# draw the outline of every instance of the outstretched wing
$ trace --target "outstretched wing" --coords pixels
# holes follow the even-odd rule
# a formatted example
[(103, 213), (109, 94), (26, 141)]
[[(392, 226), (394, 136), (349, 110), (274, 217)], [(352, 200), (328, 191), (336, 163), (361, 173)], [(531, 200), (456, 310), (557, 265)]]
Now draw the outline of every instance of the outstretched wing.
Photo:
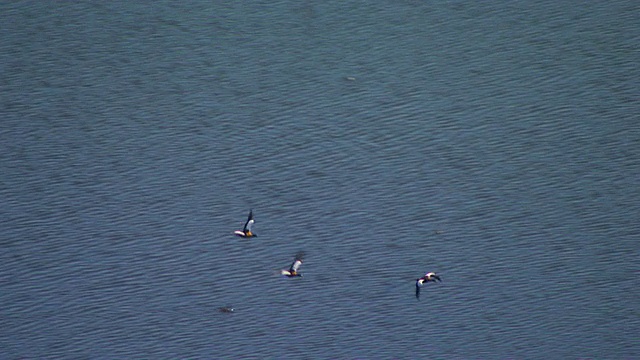
[(299, 251), (295, 256), (294, 261), (291, 266), (290, 269), (290, 271), (297, 271), (300, 266), (301, 266), (302, 262), (303, 259), (305, 255), (303, 251)]
[(248, 218), (244, 226), (243, 231), (246, 232), (251, 231), (252, 226), (254, 222), (255, 222), (253, 217), (252, 210), (250, 210), (250, 212), (248, 216)]
[(441, 282), (442, 281), (440, 277), (434, 272), (429, 272), (425, 274), (424, 278), (428, 279), (427, 280), (427, 281), (431, 281), (435, 282), (436, 280)]
[(301, 265), (302, 264), (302, 260), (300, 259), (296, 259), (292, 264), (289, 271), (292, 273), (298, 272), (297, 271)]

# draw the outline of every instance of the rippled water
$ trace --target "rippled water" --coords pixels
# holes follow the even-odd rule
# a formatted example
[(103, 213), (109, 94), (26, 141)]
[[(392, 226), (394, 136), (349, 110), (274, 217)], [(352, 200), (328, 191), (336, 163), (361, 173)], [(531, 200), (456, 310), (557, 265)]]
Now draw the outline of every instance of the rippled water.
[[(545, 358), (639, 359), (639, 285), (640, 151), (637, 5), (629, 0), (590, 4), (559, 2), (477, 4), (460, 2), (398, 1), (322, 2), (252, 2), (133, 5), (15, 3), (0, 5), (0, 20), (8, 36), (0, 37), (0, 174), (0, 245), (0, 347), (3, 358), (399, 358)], [(288, 279), (276, 275), (301, 250), (306, 252), (302, 278)], [(414, 280), (426, 271), (438, 271), (445, 281), (425, 286), (421, 302), (414, 298)], [(231, 234), (242, 227), (249, 207), (255, 210), (257, 239), (238, 239)], [(218, 311), (224, 305), (236, 309), (232, 314)]]

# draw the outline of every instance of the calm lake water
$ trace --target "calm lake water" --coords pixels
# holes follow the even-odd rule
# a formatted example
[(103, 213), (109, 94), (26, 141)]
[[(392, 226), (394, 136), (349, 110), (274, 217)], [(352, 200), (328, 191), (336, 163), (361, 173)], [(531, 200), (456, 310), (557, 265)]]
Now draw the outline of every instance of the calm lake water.
[[(495, 1), (490, 4), (456, 1), (282, 1), (111, 3), (8, 2), (0, 5), (0, 194), (0, 359), (92, 358), (328, 359), (640, 359), (640, 125), (638, 47), (640, 32), (637, 2)], [(278, 269), (287, 268), (298, 251), (306, 252), (301, 279), (280, 278)], [(427, 271), (438, 271), (444, 282), (424, 286), (420, 302), (414, 296), (414, 281)], [(234, 238), (252, 207), (257, 239)], [(224, 305), (236, 309), (232, 314), (218, 311)]]

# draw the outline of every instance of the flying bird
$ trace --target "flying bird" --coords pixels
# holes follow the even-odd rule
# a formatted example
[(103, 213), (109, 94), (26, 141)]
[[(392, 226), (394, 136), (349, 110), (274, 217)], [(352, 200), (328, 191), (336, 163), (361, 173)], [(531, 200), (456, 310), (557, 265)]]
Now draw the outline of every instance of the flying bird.
[(242, 231), (238, 230), (235, 231), (234, 234), (241, 237), (256, 237), (258, 236), (251, 231), (251, 230), (254, 223), (254, 219), (253, 214), (251, 209), (247, 219), (247, 220)]
[(420, 288), (427, 282), (437, 282), (435, 281), (441, 282), (442, 280), (441, 279), (436, 273), (432, 272), (427, 272), (423, 277), (416, 279), (416, 290), (415, 294), (417, 299), (419, 300), (420, 296)]
[(293, 262), (290, 267), (289, 270), (284, 270), (286, 269), (281, 270), (281, 275), (283, 275), (289, 277), (302, 277), (302, 274), (298, 272), (298, 270), (302, 264), (302, 260), (305, 253), (299, 252), (295, 257)]

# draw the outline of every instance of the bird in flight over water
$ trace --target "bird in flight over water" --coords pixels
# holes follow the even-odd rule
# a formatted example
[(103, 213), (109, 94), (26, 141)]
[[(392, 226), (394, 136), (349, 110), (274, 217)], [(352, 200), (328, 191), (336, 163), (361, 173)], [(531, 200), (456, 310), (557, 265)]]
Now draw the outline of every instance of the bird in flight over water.
[(242, 231), (238, 230), (235, 231), (234, 234), (241, 237), (256, 237), (258, 236), (251, 231), (251, 230), (254, 223), (255, 223), (252, 211), (251, 209), (247, 219), (247, 220)]
[(289, 270), (284, 270), (286, 269), (281, 270), (281, 275), (283, 275), (289, 277), (302, 277), (302, 274), (298, 272), (298, 270), (302, 264), (302, 261), (304, 254), (303, 252), (299, 252), (295, 257), (293, 262), (290, 267)]
[(420, 288), (427, 282), (437, 282), (435, 281), (441, 282), (442, 280), (441, 279), (436, 273), (432, 272), (427, 272), (423, 277), (416, 279), (416, 290), (415, 295), (418, 300), (420, 299)]

